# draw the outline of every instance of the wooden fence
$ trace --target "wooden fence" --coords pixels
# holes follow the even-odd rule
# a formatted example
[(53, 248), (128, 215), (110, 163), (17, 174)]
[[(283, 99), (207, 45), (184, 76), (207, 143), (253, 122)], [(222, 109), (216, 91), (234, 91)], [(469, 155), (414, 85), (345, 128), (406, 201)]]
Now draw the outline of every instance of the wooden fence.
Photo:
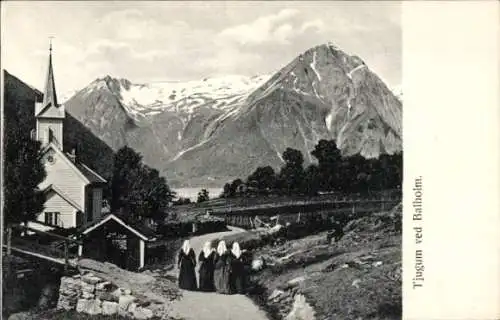
[[(70, 259), (74, 258), (78, 258), (78, 255), (70, 253), (70, 249), (71, 245), (78, 245), (82, 243), (80, 241), (49, 232), (39, 230), (25, 226), (19, 225), (6, 227), (5, 233), (6, 243), (4, 245), (7, 255), (13, 254), (13, 253), (31, 257), (31, 258), (40, 259), (56, 263), (63, 264), (66, 270), (70, 265)], [(28, 235), (28, 232), (35, 233), (32, 235)]]
[(268, 220), (272, 217), (278, 217), (278, 222), (282, 224), (288, 222), (306, 220), (317, 217), (321, 215), (323, 219), (333, 218), (344, 214), (361, 215), (377, 212), (383, 212), (391, 209), (396, 205), (401, 202), (401, 198), (392, 198), (392, 199), (357, 201), (341, 201), (326, 203), (318, 203), (306, 205), (281, 206), (272, 208), (252, 209), (246, 210), (242, 209), (238, 210), (217, 211), (212, 214), (221, 217), (225, 219), (226, 224), (246, 229), (250, 229), (255, 228), (254, 222), (256, 217), (264, 221)]

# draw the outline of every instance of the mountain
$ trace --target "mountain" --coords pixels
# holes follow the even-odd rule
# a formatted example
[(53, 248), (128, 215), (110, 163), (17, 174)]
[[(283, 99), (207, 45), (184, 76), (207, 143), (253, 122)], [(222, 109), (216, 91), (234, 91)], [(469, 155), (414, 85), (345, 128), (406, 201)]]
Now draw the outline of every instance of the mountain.
[[(112, 173), (113, 159), (113, 150), (105, 143), (97, 137), (85, 126), (81, 123), (67, 111), (63, 126), (64, 139), (63, 144), (66, 151), (71, 150), (74, 146), (78, 146), (78, 156), (81, 160), (85, 164), (107, 179), (111, 177)], [(13, 119), (5, 119), (10, 125), (6, 126), (4, 133), (7, 136), (11, 134), (10, 126), (21, 127), (28, 137), (34, 128), (36, 123), (34, 114), (35, 102), (41, 100), (44, 95), (38, 90), (28, 85), (8, 72), (4, 70), (4, 108), (6, 109), (4, 115), (17, 115)], [(14, 112), (7, 112), (8, 109)]]
[(108, 76), (96, 80), (69, 99), (65, 104), (67, 110), (99, 137), (115, 150), (126, 144), (143, 154), (145, 162), (161, 171), (173, 186), (218, 186), (237, 177), (245, 177), (259, 166), (268, 165), (278, 168), (282, 163), (281, 155), (287, 146), (300, 150), (308, 163), (314, 160), (309, 153), (320, 139), (335, 139), (344, 155), (360, 154), (367, 158), (376, 157), (382, 153), (393, 153), (402, 150), (402, 103), (359, 57), (348, 55), (330, 42), (307, 50), (273, 75), (249, 78), (234, 76), (182, 83), (174, 82), (135, 84), (125, 79), (116, 79)]

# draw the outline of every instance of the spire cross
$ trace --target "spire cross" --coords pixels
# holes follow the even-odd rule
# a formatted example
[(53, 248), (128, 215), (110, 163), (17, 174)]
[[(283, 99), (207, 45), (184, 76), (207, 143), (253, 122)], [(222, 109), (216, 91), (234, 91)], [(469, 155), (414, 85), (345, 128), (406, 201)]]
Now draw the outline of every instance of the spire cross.
[(55, 37), (53, 36), (49, 36), (49, 49), (50, 53), (52, 50), (52, 39)]

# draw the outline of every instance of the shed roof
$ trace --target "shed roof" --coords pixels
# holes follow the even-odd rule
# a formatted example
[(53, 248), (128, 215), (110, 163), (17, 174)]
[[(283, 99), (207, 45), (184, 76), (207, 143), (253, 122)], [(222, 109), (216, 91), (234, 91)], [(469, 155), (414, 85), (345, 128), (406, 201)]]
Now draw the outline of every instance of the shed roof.
[(140, 223), (130, 221), (125, 217), (123, 215), (110, 213), (111, 214), (106, 215), (99, 219), (88, 224), (86, 224), (79, 228), (78, 233), (82, 235), (85, 235), (111, 221), (113, 221), (119, 224), (143, 240), (150, 241), (154, 239), (155, 233), (152, 229), (140, 224)]

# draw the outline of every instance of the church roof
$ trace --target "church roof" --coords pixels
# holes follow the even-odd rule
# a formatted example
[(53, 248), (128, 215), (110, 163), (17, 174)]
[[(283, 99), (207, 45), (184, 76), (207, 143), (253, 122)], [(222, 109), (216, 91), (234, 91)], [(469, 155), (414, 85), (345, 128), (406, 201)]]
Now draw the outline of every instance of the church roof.
[(41, 107), (35, 115), (39, 115), (52, 106), (58, 108), (61, 106), (58, 104), (55, 84), (54, 75), (52, 61), (52, 46), (50, 43), (49, 56), (49, 60), (48, 69), (46, 77), (45, 90), (44, 89), (43, 99)]
[(106, 183), (107, 181), (97, 173), (81, 162), (70, 159), (68, 155), (62, 151), (52, 143), (49, 143), (42, 152), (43, 155), (50, 149), (54, 150), (63, 157), (66, 162), (82, 177), (83, 177), (86, 182), (91, 184), (94, 183)]
[(43, 105), (46, 106), (49, 104), (51, 104), (55, 106), (58, 106), (54, 77), (53, 71), (52, 60), (52, 45), (50, 45), (49, 54), (49, 62), (46, 80), (44, 95), (43, 101)]
[(83, 210), (79, 204), (75, 201), (72, 199), (59, 188), (56, 186), (52, 184), (48, 185), (43, 191), (44, 194), (46, 194), (51, 191), (53, 191), (57, 194), (63, 199), (70, 204), (75, 208), (81, 211), (83, 211)]
[(87, 179), (92, 183), (106, 183), (107, 181), (102, 177), (94, 171), (92, 170), (87, 166), (81, 162), (76, 161), (74, 164)]

